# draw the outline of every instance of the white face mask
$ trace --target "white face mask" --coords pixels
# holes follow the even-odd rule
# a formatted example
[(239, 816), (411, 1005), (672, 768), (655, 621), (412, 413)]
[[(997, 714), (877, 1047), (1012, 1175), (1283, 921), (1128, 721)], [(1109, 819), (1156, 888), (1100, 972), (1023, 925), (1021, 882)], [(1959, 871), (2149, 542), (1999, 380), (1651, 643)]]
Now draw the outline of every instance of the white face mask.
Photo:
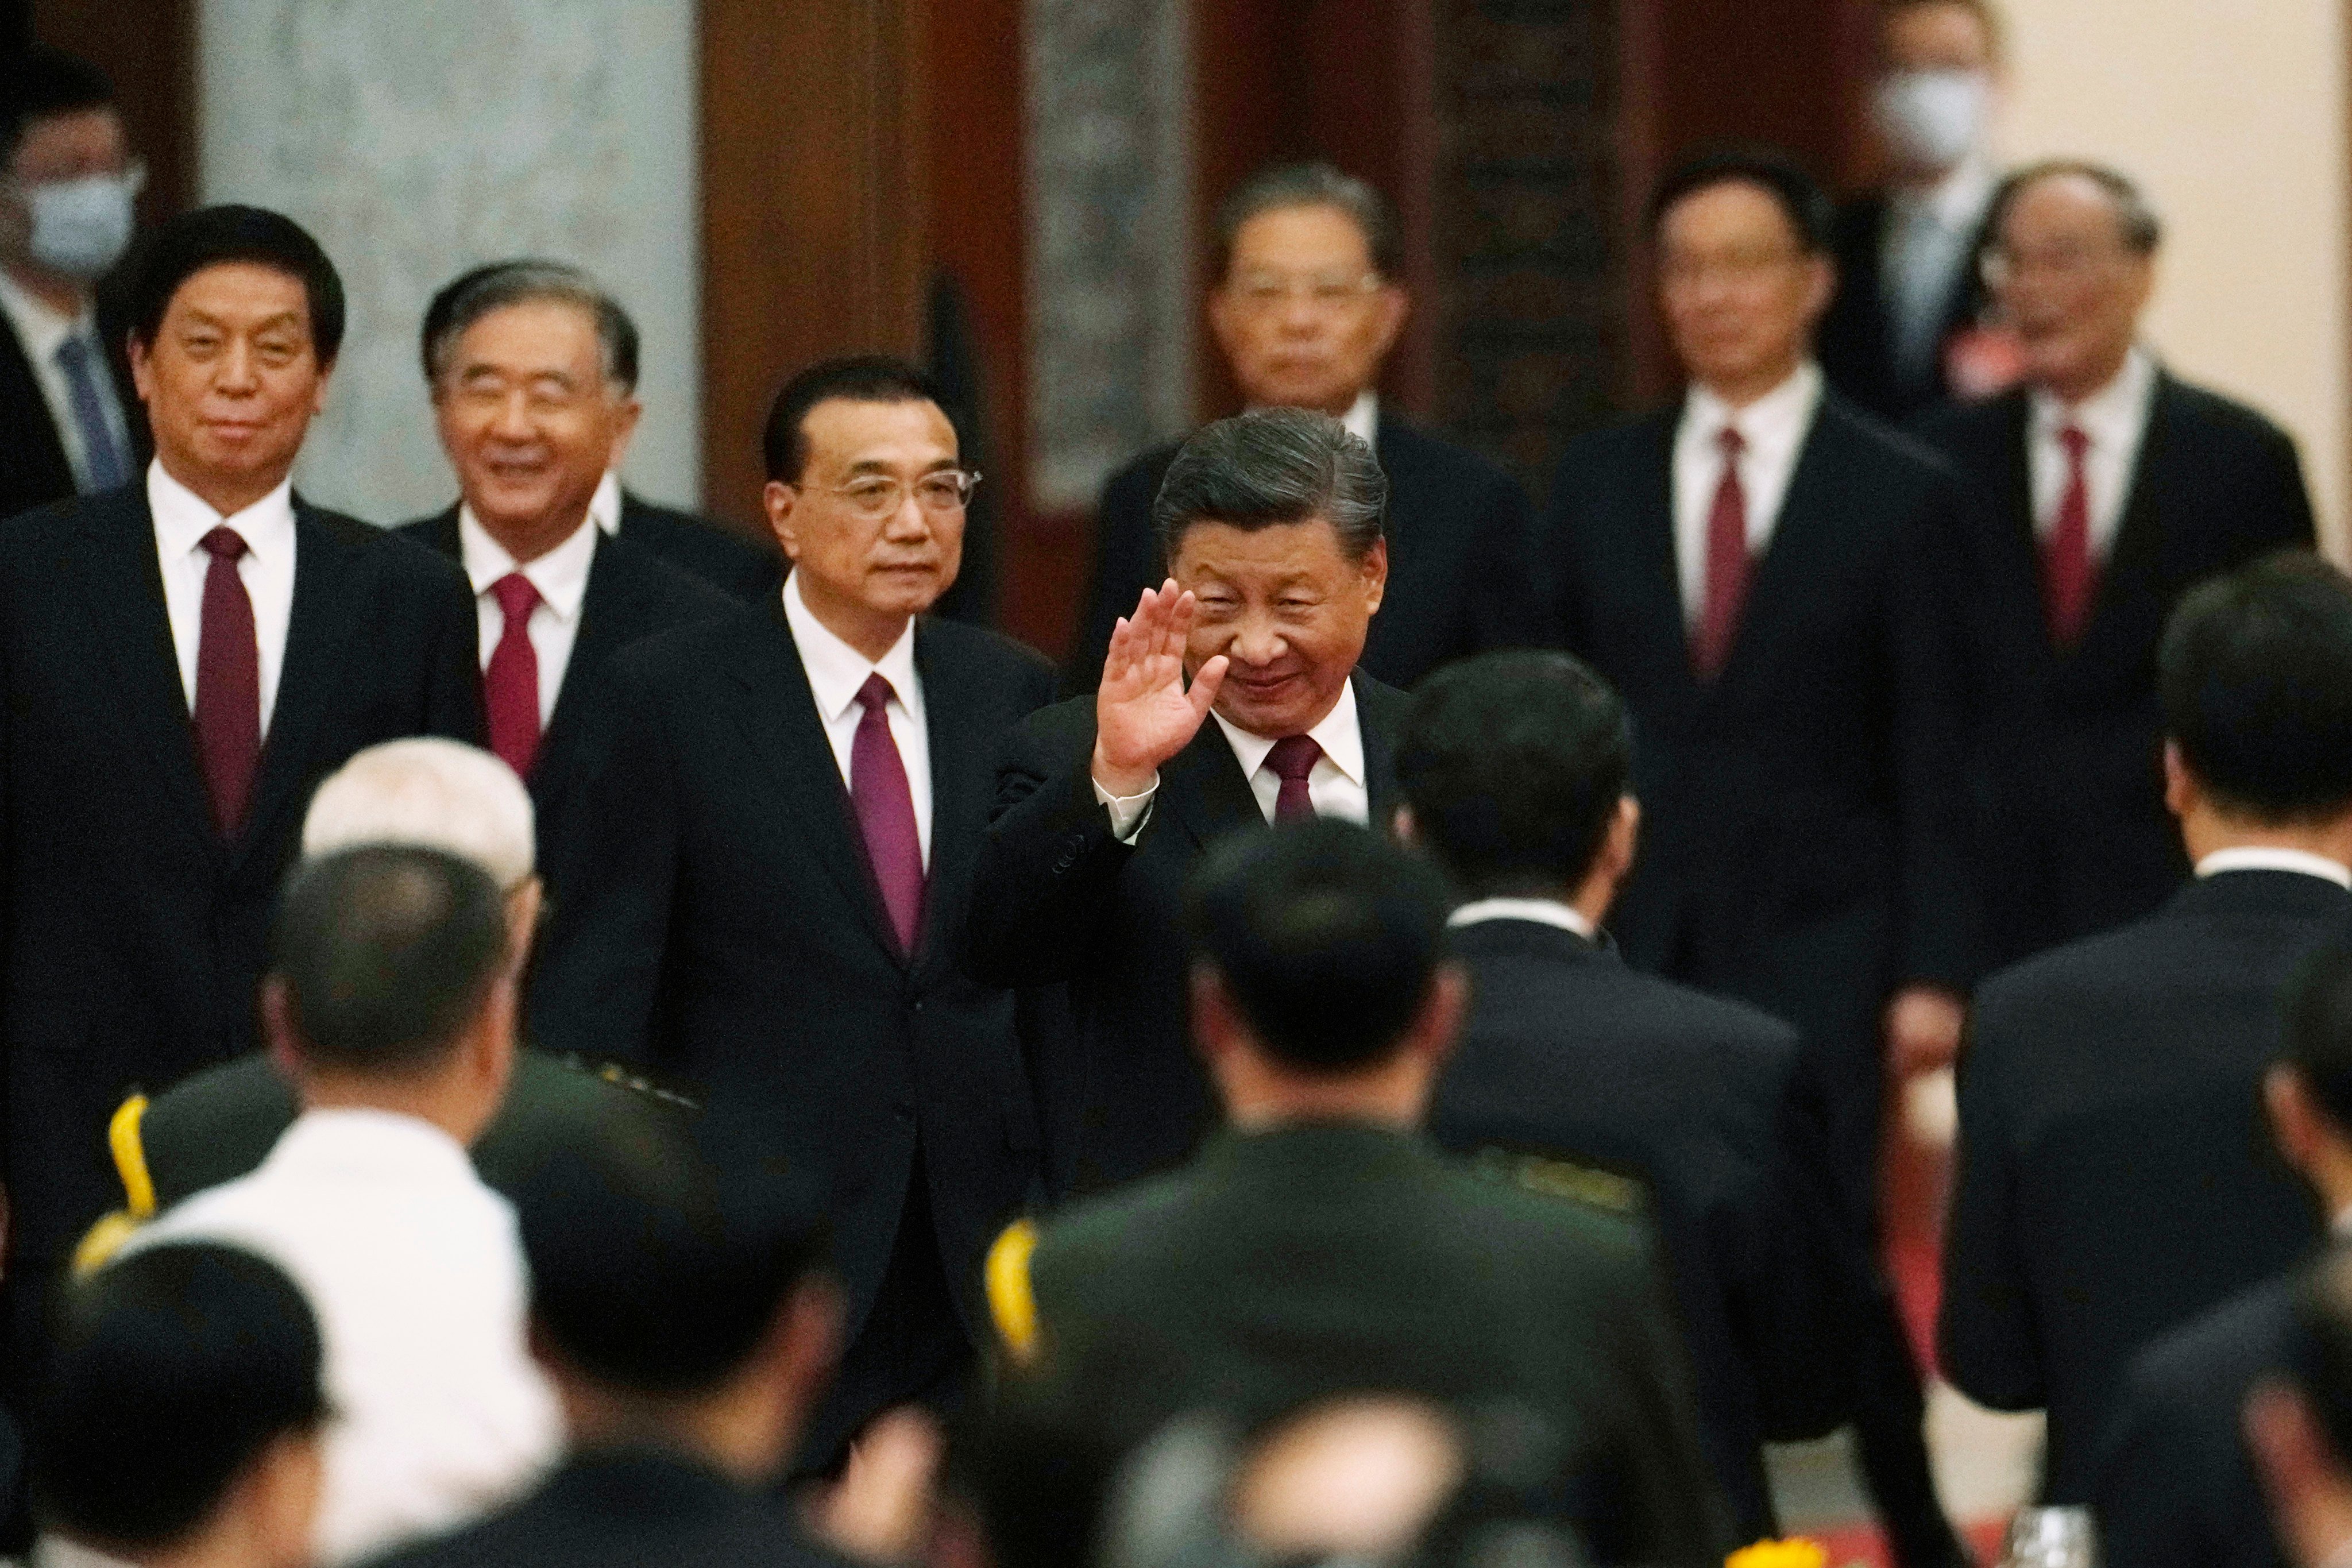
[(133, 204), (140, 185), (134, 174), (101, 175), (25, 186), (24, 195), (31, 217), (30, 255), (42, 267), (75, 279), (95, 280), (113, 266), (128, 247), (133, 226)]
[(1986, 124), (1990, 99), (1990, 83), (1983, 72), (1954, 69), (1896, 71), (1878, 79), (1873, 96), (1874, 119), (1879, 130), (1903, 161), (1917, 168), (1940, 171), (1955, 166), (1978, 146)]

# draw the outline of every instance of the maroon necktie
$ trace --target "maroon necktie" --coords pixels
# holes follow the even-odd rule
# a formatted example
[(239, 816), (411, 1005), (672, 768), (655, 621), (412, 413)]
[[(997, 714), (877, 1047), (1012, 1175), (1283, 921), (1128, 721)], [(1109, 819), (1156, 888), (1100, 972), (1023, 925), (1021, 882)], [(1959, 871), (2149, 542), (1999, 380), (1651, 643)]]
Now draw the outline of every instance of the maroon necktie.
[(215, 526), (198, 542), (210, 557), (203, 598), (193, 720), (196, 746), (215, 823), (224, 838), (234, 838), (245, 823), (260, 748), (258, 650), (251, 602), (236, 564), (249, 548), (240, 535), (227, 526)]
[(1318, 743), (1309, 736), (1301, 733), (1276, 740), (1263, 764), (1281, 780), (1276, 804), (1275, 820), (1278, 824), (1311, 819), (1317, 815), (1311, 800), (1308, 781), (1311, 771), (1323, 753)]
[(2066, 483), (2043, 549), (2043, 574), (2045, 605), (2053, 643), (2062, 648), (2070, 647), (2077, 640), (2091, 601), (2095, 575), (2090, 549), (2089, 515), (2085, 459), (2089, 440), (2082, 429), (2070, 425), (2059, 430), (2057, 437), (2067, 456), (2069, 468)]
[(911, 793), (902, 759), (890, 729), (886, 709), (895, 691), (879, 672), (870, 675), (856, 697), (863, 708), (851, 750), (850, 794), (870, 866), (904, 955), (912, 955), (918, 937), (926, 880)]
[(1695, 668), (1702, 679), (1713, 681), (1728, 659), (1747, 590), (1750, 569), (1745, 495), (1738, 477), (1738, 459), (1746, 443), (1736, 428), (1727, 426), (1717, 437), (1723, 455), (1722, 473), (1708, 512), (1702, 607), (1693, 649)]
[(528, 779), (541, 736), (538, 660), (529, 633), (529, 621), (541, 598), (530, 580), (519, 572), (501, 576), (489, 588), (500, 607), (505, 621), (500, 637), (484, 670), (484, 699), (491, 749), (520, 777)]

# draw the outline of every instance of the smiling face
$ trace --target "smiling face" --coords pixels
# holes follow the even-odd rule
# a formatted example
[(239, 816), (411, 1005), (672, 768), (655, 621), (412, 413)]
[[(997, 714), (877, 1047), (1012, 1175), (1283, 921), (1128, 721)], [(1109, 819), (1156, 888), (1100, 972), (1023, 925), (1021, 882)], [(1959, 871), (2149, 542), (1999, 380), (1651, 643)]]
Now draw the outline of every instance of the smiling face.
[(1385, 542), (1377, 541), (1360, 561), (1349, 559), (1333, 525), (1319, 519), (1247, 531), (1211, 520), (1192, 523), (1181, 533), (1171, 573), (1181, 587), (1193, 593), (1199, 608), (1185, 653), (1188, 671), (1220, 655), (1230, 664), (1214, 708), (1228, 720), (1255, 734), (1277, 738), (1305, 732), (1329, 713), (1362, 652), (1371, 616), (1382, 603), (1387, 572)]
[(2129, 248), (2115, 199), (2086, 176), (2069, 173), (2045, 177), (2015, 193), (2004, 209), (1995, 251), (1998, 300), (2023, 350), (2029, 378), (2072, 404), (2105, 386), (2120, 371), (2154, 286), (2154, 258)]
[(1373, 384), (1403, 321), (1406, 307), (1403, 292), (1378, 274), (1363, 231), (1343, 208), (1319, 204), (1272, 208), (1249, 218), (1235, 234), (1225, 278), (1208, 303), (1212, 325), (1244, 397), (1255, 405), (1305, 407), (1340, 416)]
[(131, 343), (133, 382), (147, 409), (158, 458), (171, 475), (226, 515), (243, 509), (274, 489), (289, 474), (310, 421), (323, 406), (331, 366), (320, 362), (311, 335), (307, 290), (299, 277), (257, 262), (223, 262), (202, 268), (173, 294), (152, 343)]

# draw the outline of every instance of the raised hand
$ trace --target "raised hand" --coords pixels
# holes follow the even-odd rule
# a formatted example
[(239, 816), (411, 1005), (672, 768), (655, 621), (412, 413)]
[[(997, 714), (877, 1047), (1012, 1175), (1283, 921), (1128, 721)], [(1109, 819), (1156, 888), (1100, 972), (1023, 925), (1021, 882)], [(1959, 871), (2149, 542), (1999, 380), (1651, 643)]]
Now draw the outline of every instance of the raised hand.
[(1097, 738), (1091, 763), (1094, 781), (1112, 795), (1131, 796), (1148, 789), (1160, 766), (1183, 750), (1204, 721), (1223, 679), (1228, 661), (1222, 654), (1206, 660), (1187, 689), (1182, 669), (1183, 654), (1197, 610), (1194, 596), (1170, 579), (1160, 588), (1144, 590), (1133, 616), (1120, 619), (1114, 628), (1097, 699)]

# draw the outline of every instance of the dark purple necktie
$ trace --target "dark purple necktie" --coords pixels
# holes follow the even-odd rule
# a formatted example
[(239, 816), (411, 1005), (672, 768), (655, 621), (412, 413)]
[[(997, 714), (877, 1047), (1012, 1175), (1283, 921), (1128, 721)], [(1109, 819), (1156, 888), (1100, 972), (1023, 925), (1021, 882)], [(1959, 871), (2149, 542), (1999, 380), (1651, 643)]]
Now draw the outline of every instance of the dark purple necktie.
[(895, 691), (879, 672), (870, 675), (856, 697), (863, 708), (852, 746), (850, 794), (872, 871), (904, 954), (912, 955), (919, 933), (926, 881), (916, 816), (906, 771), (885, 710)]
[(522, 778), (529, 779), (541, 737), (540, 675), (535, 649), (529, 634), (530, 620), (541, 597), (529, 579), (518, 571), (499, 578), (489, 587), (501, 610), (503, 624), (500, 638), (483, 670), (485, 704), (490, 748)]
[(258, 652), (251, 601), (237, 569), (237, 560), (248, 551), (243, 537), (226, 526), (215, 526), (198, 542), (210, 557), (203, 596), (193, 718), (195, 742), (215, 823), (224, 838), (234, 838), (245, 823), (260, 748)]
[(1277, 824), (1311, 819), (1316, 816), (1307, 782), (1313, 768), (1323, 753), (1318, 742), (1301, 733), (1278, 740), (1265, 757), (1264, 765), (1280, 780), (1274, 817)]

